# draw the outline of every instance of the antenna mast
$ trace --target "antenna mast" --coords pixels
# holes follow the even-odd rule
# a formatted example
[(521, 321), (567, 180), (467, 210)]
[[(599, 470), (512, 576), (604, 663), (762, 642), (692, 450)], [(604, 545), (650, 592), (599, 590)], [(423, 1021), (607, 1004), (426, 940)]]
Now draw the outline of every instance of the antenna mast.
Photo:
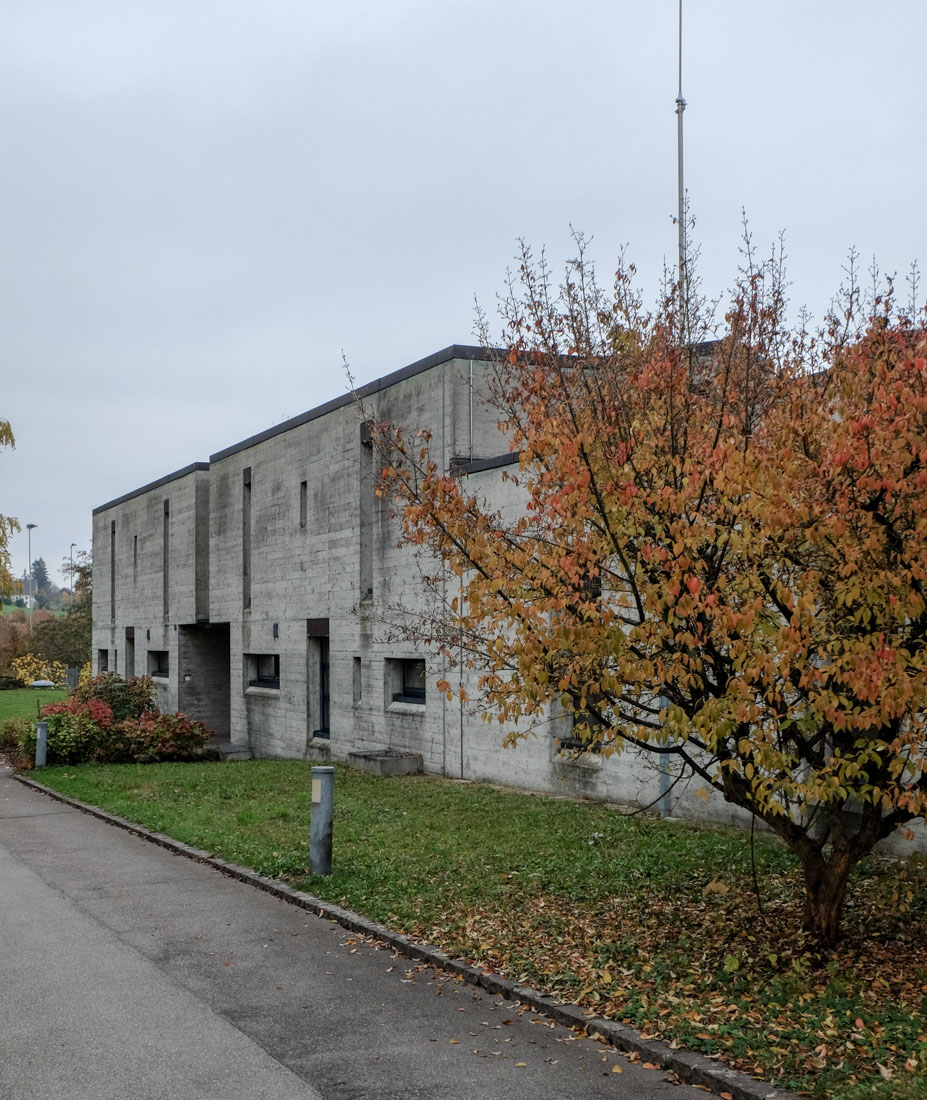
[(679, 0), (679, 9), (678, 26), (679, 30), (678, 47), (678, 93), (675, 101), (677, 120), (678, 152), (678, 222), (679, 250), (678, 273), (680, 318), (680, 329), (684, 337), (685, 331), (685, 311), (687, 276), (687, 246), (686, 237), (683, 147), (683, 116), (686, 105), (682, 92), (682, 0)]

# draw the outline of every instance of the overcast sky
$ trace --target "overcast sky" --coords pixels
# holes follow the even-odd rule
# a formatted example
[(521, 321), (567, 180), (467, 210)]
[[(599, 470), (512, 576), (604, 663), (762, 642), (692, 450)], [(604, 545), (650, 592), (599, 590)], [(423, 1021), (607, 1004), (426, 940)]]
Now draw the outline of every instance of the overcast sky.
[[(346, 0), (324, 4), (316, 0), (33, 0), (5, 6), (0, 25), (0, 206), (3, 228), (0, 416), (12, 421), (17, 450), (0, 452), (0, 510), (24, 524), (12, 545), (15, 572), (27, 566), (26, 522), (36, 523), (31, 548), (55, 573), (72, 542), (89, 549), (92, 508), (345, 391), (342, 350), (362, 383), (454, 343), (473, 343), (473, 295), (491, 309), (520, 236), (560, 261), (571, 254), (569, 224), (594, 236), (593, 256), (606, 274), (625, 243), (650, 296), (675, 249), (677, 0)], [(764, 250), (785, 230), (795, 299), (822, 313), (837, 286), (849, 246), (899, 274), (925, 255), (924, 43), (927, 37), (924, 0), (776, 0), (685, 0), (686, 177), (707, 290), (720, 294), (736, 273), (742, 208)]]

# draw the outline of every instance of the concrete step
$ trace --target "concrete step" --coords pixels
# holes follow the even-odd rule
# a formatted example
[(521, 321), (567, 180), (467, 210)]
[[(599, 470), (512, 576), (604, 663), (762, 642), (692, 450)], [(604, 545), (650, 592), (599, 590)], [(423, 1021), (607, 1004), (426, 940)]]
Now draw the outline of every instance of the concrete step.
[(221, 762), (236, 761), (252, 760), (252, 751), (246, 746), (232, 743), (229, 741), (210, 741), (208, 747)]

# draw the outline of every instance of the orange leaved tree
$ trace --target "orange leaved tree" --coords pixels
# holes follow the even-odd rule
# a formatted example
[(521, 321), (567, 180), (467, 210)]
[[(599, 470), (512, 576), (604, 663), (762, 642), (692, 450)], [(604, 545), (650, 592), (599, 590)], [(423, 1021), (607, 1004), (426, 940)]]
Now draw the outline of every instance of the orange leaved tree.
[(624, 266), (611, 293), (603, 294), (583, 257), (571, 264), (561, 286), (527, 253), (503, 303), (507, 350), (493, 353), (500, 426), (519, 459), (514, 476), (523, 505), (510, 516), (432, 459), (427, 431), (411, 435), (395, 425), (375, 424), (387, 488), (399, 501), (405, 540), (433, 555), (458, 578), (459, 596), (420, 627), (424, 635), (480, 672), (482, 702), (517, 739), (558, 705), (574, 713), (575, 736), (606, 755), (630, 748), (658, 755), (767, 823), (794, 852), (804, 873), (804, 926), (826, 944), (839, 937), (849, 873), (878, 841), (927, 813), (924, 710), (927, 687), (927, 333), (923, 316), (898, 315), (889, 296), (862, 303), (854, 282), (817, 335), (785, 325), (779, 265), (771, 261), (743, 272), (719, 340), (701, 341), (691, 304), (682, 317), (672, 294), (652, 313), (643, 312)]
[[(5, 596), (12, 595), (18, 586), (11, 573), (10, 567), (9, 538), (20, 529), (17, 519), (0, 515), (0, 594)], [(0, 418), (0, 448), (15, 446), (13, 433), (9, 422)]]

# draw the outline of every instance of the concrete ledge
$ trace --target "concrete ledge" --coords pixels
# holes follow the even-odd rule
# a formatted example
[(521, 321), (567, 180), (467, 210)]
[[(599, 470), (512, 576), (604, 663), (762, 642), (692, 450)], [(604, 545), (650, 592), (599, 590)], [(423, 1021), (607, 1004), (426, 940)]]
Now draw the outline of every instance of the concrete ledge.
[(390, 749), (385, 750), (348, 753), (347, 764), (356, 770), (379, 776), (397, 776), (411, 774), (421, 774), (423, 770), (423, 754), (411, 752), (402, 752)]
[(422, 703), (412, 703), (400, 701), (391, 701), (386, 708), (387, 714), (398, 714), (412, 716), (419, 718), (425, 717), (426, 711), (426, 706), (423, 701)]
[(70, 798), (23, 775), (14, 773), (13, 777), (24, 785), (173, 852), (212, 867), (227, 875), (370, 938), (387, 944), (402, 955), (450, 972), (491, 993), (524, 1004), (565, 1026), (600, 1035), (612, 1047), (639, 1056), (677, 1074), (681, 1080), (716, 1093), (727, 1093), (735, 1100), (798, 1100), (797, 1095), (756, 1080), (705, 1055), (675, 1049), (665, 1041), (646, 1039), (632, 1027), (599, 1017), (577, 1005), (563, 1003), (539, 991), (458, 959), (453, 959), (433, 946), (418, 942), (351, 911), (290, 887), (276, 879), (214, 857), (206, 852), (118, 817), (96, 807)]
[(218, 760), (223, 762), (232, 761), (239, 761), (250, 760), (252, 757), (251, 749), (245, 745), (241, 745), (230, 742), (212, 742), (207, 745), (208, 750), (213, 753)]

